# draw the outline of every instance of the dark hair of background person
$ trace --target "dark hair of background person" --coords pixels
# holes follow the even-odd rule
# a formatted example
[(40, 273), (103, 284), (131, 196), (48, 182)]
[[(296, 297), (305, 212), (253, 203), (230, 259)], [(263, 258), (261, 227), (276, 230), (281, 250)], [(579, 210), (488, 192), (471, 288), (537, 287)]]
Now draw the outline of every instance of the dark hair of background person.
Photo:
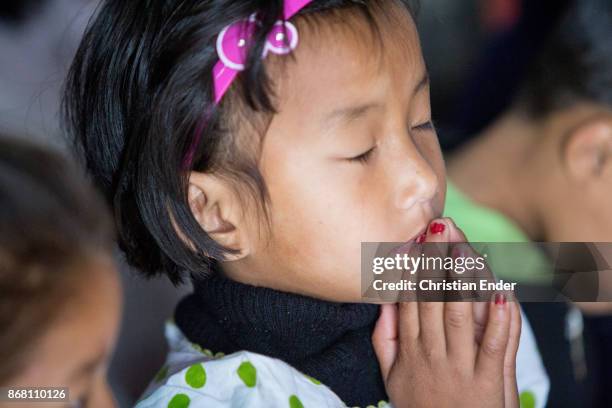
[[(207, 276), (212, 263), (235, 251), (220, 246), (203, 230), (193, 216), (187, 200), (188, 175), (191, 170), (202, 172), (216, 171), (244, 192), (240, 197), (255, 198), (265, 218), (268, 199), (265, 183), (258, 169), (258, 142), (275, 110), (272, 80), (261, 57), (266, 35), (282, 13), (283, 1), (186, 1), (170, 0), (165, 2), (108, 0), (103, 2), (94, 21), (90, 25), (79, 48), (68, 78), (64, 100), (65, 123), (78, 155), (83, 158), (88, 171), (113, 207), (119, 235), (119, 244), (129, 262), (147, 276), (167, 275), (174, 284), (182, 282), (186, 272)], [(215, 47), (216, 38), (224, 27), (257, 11), (261, 21), (255, 33), (246, 66), (219, 106), (213, 104), (212, 69), (218, 59)], [(408, 0), (322, 0), (313, 2), (298, 13), (309, 24), (344, 23), (350, 13), (366, 20), (374, 33), (379, 33), (375, 17), (379, 12), (391, 19), (390, 4), (396, 4), (414, 13), (416, 5)], [(177, 227), (185, 238), (177, 235)]]
[(569, 107), (578, 102), (589, 102), (612, 107), (612, 2), (608, 0), (575, 0), (565, 14), (557, 28), (552, 32), (544, 46), (542, 53), (530, 70), (519, 97), (519, 104), (532, 118), (539, 118), (561, 109)]
[[(546, 39), (558, 24), (561, 17), (567, 9), (570, 0), (518, 0), (521, 12), (519, 19), (512, 27), (496, 32), (488, 33), (479, 56), (468, 70), (456, 95), (452, 95), (445, 101), (433, 98), (432, 103), (442, 148), (446, 152), (450, 152), (475, 137), (502, 113), (511, 106), (516, 99), (519, 90), (535, 60), (542, 51)], [(439, 104), (447, 107), (445, 111), (438, 109)], [(431, 80), (435, 83), (435, 77)]]
[(15, 24), (22, 23), (27, 17), (31, 13), (44, 5), (44, 4), (50, 0), (5, 0), (0, 3), (0, 22)]
[(114, 237), (112, 223), (104, 207), (103, 200), (87, 183), (81, 171), (57, 154), (33, 144), (0, 135), (0, 240), (0, 362), (0, 384), (4, 384), (18, 372), (27, 361), (28, 354), (74, 292), (76, 285), (82, 285), (86, 278), (82, 276), (94, 257), (111, 256)]

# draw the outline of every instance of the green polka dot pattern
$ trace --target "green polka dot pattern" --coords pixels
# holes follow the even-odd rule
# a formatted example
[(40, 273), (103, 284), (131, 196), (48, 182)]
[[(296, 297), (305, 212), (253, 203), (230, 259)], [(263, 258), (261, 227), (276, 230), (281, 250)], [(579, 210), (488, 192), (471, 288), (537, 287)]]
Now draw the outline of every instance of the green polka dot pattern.
[(303, 404), (302, 403), (299, 398), (295, 395), (291, 395), (289, 398), (289, 407), (292, 408), (304, 408)]
[(168, 404), (167, 408), (185, 408), (189, 407), (191, 401), (189, 397), (185, 394), (176, 394), (171, 400)]
[(256, 383), (256, 379), (257, 375), (255, 367), (250, 362), (246, 361), (238, 366), (237, 372), (238, 376), (244, 383), (248, 387), (254, 387)]
[(523, 408), (535, 408), (536, 406), (536, 402), (534, 393), (530, 391), (525, 391), (520, 394), (520, 407)]
[(321, 385), (321, 382), (318, 380), (310, 376), (306, 375), (305, 376), (306, 378), (310, 380), (310, 381), (316, 385)]
[(205, 385), (206, 381), (206, 372), (203, 365), (198, 363), (191, 366), (187, 371), (185, 375), (185, 380), (188, 385), (193, 388), (201, 388)]

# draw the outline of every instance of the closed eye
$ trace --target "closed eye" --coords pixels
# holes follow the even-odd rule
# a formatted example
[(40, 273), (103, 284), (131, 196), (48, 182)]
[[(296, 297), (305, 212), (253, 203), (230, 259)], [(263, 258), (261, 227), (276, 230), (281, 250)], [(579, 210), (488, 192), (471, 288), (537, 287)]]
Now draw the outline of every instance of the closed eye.
[(422, 124), (416, 126), (412, 129), (419, 131), (431, 131), (436, 130), (432, 121), (429, 121)]
[(367, 162), (371, 156), (375, 149), (375, 145), (367, 151), (355, 157), (349, 158), (348, 160), (352, 162), (354, 162), (367, 163)]

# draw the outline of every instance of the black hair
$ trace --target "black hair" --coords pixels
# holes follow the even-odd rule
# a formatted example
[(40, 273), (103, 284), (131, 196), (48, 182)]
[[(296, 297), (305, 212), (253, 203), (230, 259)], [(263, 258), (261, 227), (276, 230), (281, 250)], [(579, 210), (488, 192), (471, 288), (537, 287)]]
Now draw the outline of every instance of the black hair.
[(538, 118), (583, 101), (612, 106), (612, 2), (608, 0), (574, 0), (556, 28), (551, 34), (544, 46), (541, 54), (530, 71), (518, 100), (520, 107), (532, 117)]
[(0, 334), (0, 384), (5, 384), (21, 367), (27, 354), (39, 336), (53, 320), (66, 299), (71, 299), (76, 282), (85, 282), (87, 278), (84, 268), (96, 257), (111, 257), (114, 237), (111, 219), (102, 200), (93, 188), (87, 184), (84, 174), (58, 154), (39, 146), (15, 139), (0, 137), (0, 237)]
[[(182, 282), (185, 273), (207, 275), (213, 262), (222, 261), (232, 250), (219, 245), (201, 228), (190, 211), (187, 196), (187, 177), (190, 170), (205, 172), (219, 171), (255, 197), (263, 210), (269, 198), (258, 164), (257, 144), (236, 135), (246, 133), (245, 126), (260, 137), (264, 132), (269, 116), (275, 112), (272, 85), (261, 56), (266, 35), (282, 13), (283, 1), (235, 0), (231, 1), (193, 0), (135, 1), (105, 0), (87, 30), (70, 71), (65, 93), (64, 114), (77, 151), (84, 159), (88, 170), (113, 207), (119, 234), (119, 243), (129, 262), (147, 276), (166, 274), (174, 284)], [(218, 33), (226, 26), (256, 12), (261, 20), (249, 51), (246, 67), (218, 107), (213, 105), (212, 70), (217, 58), (215, 43)], [(398, 0), (316, 0), (297, 13), (296, 18), (315, 20), (334, 17), (341, 23), (344, 11), (359, 13), (375, 28), (374, 13), (396, 3), (413, 14), (414, 5)]]
[(14, 24), (18, 24), (23, 22), (27, 19), (28, 15), (33, 13), (46, 4), (48, 0), (20, 0), (18, 1), (6, 1), (0, 2), (0, 22), (2, 21)]

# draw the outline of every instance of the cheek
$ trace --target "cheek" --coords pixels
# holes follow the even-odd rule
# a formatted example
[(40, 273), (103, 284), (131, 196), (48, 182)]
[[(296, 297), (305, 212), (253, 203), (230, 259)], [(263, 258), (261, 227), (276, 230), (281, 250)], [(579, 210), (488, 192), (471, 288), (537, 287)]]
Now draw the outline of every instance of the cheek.
[[(597, 208), (589, 212), (588, 218), (588, 222), (578, 222), (581, 229), (585, 231), (585, 235), (583, 241), (606, 242), (612, 242), (612, 212), (609, 205), (610, 201), (609, 195), (606, 191), (604, 195), (595, 200)], [(570, 219), (575, 218), (575, 212), (562, 221), (566, 222)], [(584, 225), (586, 224), (591, 224), (588, 226)]]
[(346, 231), (351, 229), (351, 216), (338, 210), (345, 207), (338, 201), (339, 197), (338, 191), (313, 191), (312, 189), (302, 190), (294, 188), (274, 202), (272, 208), (272, 237), (276, 246), (284, 247), (287, 255), (298, 257), (311, 257), (315, 254), (328, 253), (340, 245), (337, 239), (338, 231)]
[[(92, 334), (104, 339), (104, 344), (107, 350), (112, 350), (118, 334), (122, 314), (123, 302), (123, 294), (119, 274), (110, 260), (105, 269), (101, 268), (97, 271), (98, 277), (96, 295), (91, 296), (90, 311), (90, 321), (96, 322), (94, 326), (91, 330)], [(102, 309), (105, 313), (99, 313)]]
[(270, 239), (259, 250), (256, 263), (269, 271), (271, 264), (273, 276), (266, 277), (271, 280), (267, 285), (283, 290), (335, 301), (355, 301), (359, 299), (360, 246), (359, 241), (355, 242), (351, 234), (347, 233), (345, 220), (334, 219), (324, 210), (323, 206), (315, 205), (311, 202), (309, 206), (298, 200), (293, 201), (287, 197), (271, 207), (272, 226)]
[(356, 237), (354, 224), (359, 220), (358, 209), (360, 198), (360, 189), (355, 187), (355, 181), (342, 165), (328, 162), (315, 153), (304, 154), (298, 151), (286, 151), (275, 160), (268, 160), (268, 166), (262, 170), (270, 196), (270, 212), (272, 224), (272, 238), (277, 246), (285, 246), (289, 254), (311, 253), (316, 250), (325, 250), (339, 231), (351, 232), (349, 237)]
[[(326, 183), (310, 181), (284, 187), (278, 183), (270, 187), (271, 202), (272, 232), (270, 246), (274, 253), (275, 261), (284, 264), (298, 273), (317, 274), (324, 274), (321, 279), (329, 279), (341, 273), (353, 273), (354, 269), (346, 264), (355, 260), (359, 266), (361, 237), (363, 233), (363, 212), (358, 203), (358, 199), (352, 197), (354, 192), (350, 190), (350, 184), (346, 180), (334, 181), (328, 177)], [(337, 271), (339, 263), (344, 265), (343, 271)]]

